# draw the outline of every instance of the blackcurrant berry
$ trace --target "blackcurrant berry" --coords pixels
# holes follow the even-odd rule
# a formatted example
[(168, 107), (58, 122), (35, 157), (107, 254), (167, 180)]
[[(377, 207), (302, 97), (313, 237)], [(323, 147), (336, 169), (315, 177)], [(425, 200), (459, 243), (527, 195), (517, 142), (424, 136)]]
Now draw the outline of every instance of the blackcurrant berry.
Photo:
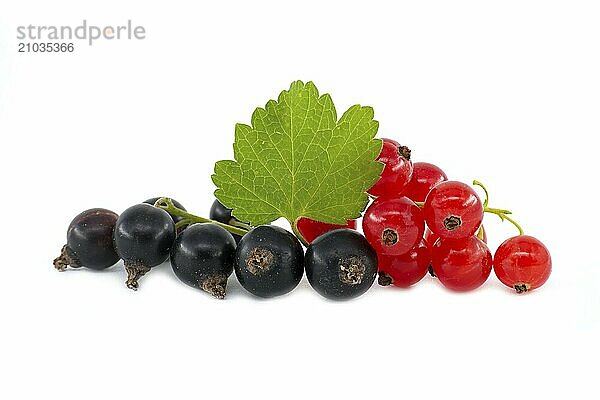
[(128, 276), (126, 283), (130, 289), (137, 290), (139, 278), (148, 272), (151, 268), (160, 264), (167, 259), (175, 238), (175, 225), (172, 218), (165, 210), (143, 203), (129, 208), (122, 213), (116, 223), (113, 238), (118, 255), (123, 259)]
[(109, 267), (115, 264), (120, 258), (114, 248), (112, 237), (115, 224), (119, 216), (112, 211), (100, 208), (95, 208), (83, 212), (76, 216), (69, 225), (67, 232), (67, 244), (63, 246), (60, 256), (54, 260), (54, 265), (57, 270), (63, 271), (69, 266), (74, 268), (85, 267), (97, 270), (101, 270)]
[(496, 251), (493, 261), (494, 269), (495, 274), (503, 284), (514, 289), (519, 293), (526, 292), (537, 288), (541, 286), (546, 282), (550, 275), (552, 267), (552, 263), (550, 253), (544, 244), (537, 239), (533, 237), (525, 235), (520, 235), (508, 239), (501, 244)]
[[(241, 223), (238, 219), (232, 216), (232, 210), (226, 207), (217, 199), (215, 199), (210, 209), (209, 214), (209, 218), (218, 222), (230, 225), (236, 225), (236, 223)], [(232, 234), (237, 244), (241, 239), (241, 235)]]
[(212, 223), (204, 223), (190, 225), (175, 241), (170, 256), (171, 266), (176, 276), (185, 283), (193, 287), (201, 289), (220, 299), (224, 298), (226, 289), (227, 280), (233, 271), (233, 265), (236, 246), (232, 235), (223, 228)]
[(346, 228), (352, 229), (356, 229), (356, 220), (348, 220), (346, 225), (329, 224), (307, 218), (302, 217), (298, 219), (297, 228), (300, 233), (304, 239), (307, 243), (311, 243), (315, 239), (322, 234), (332, 230)]
[(413, 172), (413, 166), (410, 160), (411, 152), (409, 148), (401, 145), (394, 140), (383, 138), (383, 146), (377, 160), (385, 164), (384, 169), (378, 182), (368, 190), (368, 193), (375, 197), (386, 196), (395, 196), (401, 194), (410, 180)]
[(362, 234), (350, 229), (338, 229), (326, 233), (318, 237), (308, 246), (305, 259), (305, 267), (308, 280), (311, 285), (318, 293), (327, 298), (335, 300), (343, 300), (355, 298), (363, 294), (373, 285), (377, 272), (377, 254)]
[(245, 289), (256, 296), (267, 298), (286, 294), (297, 286), (303, 276), (303, 263), (304, 255), (302, 246), (296, 237), (291, 233), (279, 227), (268, 225), (262, 225), (254, 228), (243, 236), (237, 248), (234, 268), (238, 280)]
[(468, 185), (461, 182), (453, 181), (446, 181), (435, 186), (428, 194), (423, 207), (423, 214), (429, 228), (442, 239), (465, 239), (475, 234), (479, 228), (482, 222), (484, 213), (484, 207), (477, 193)]
[(232, 216), (232, 210), (226, 207), (217, 199), (215, 199), (210, 209), (209, 216), (210, 219), (226, 224), (229, 224), (233, 220), (240, 222), (236, 218)]

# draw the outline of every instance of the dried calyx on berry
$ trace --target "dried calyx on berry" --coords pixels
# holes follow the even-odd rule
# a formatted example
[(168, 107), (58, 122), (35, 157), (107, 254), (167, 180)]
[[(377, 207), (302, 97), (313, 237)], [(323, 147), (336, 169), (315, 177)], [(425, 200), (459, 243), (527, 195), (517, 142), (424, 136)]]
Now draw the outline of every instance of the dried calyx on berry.
[(254, 295), (265, 298), (278, 296), (288, 293), (298, 285), (304, 273), (303, 263), (304, 253), (302, 246), (297, 238), (290, 232), (278, 227), (270, 225), (263, 225), (254, 228), (242, 238), (237, 248), (234, 265), (235, 274), (242, 287)]
[(68, 267), (76, 268), (85, 267), (96, 270), (100, 270), (105, 269), (115, 264), (119, 259), (113, 244), (112, 233), (119, 215), (111, 211), (100, 208), (96, 208), (84, 211), (75, 217), (71, 222), (67, 231), (67, 243), (61, 248), (61, 255), (54, 260), (53, 264), (57, 270), (63, 271)]
[(138, 289), (138, 280), (154, 267), (166, 261), (176, 236), (175, 231), (175, 224), (171, 216), (165, 210), (143, 203), (131, 207), (124, 211), (116, 222), (114, 232), (114, 241), (117, 252), (124, 261), (125, 268), (128, 276), (126, 282), (127, 287), (134, 290)]
[(367, 192), (374, 197), (395, 196), (402, 194), (405, 188), (409, 183), (411, 179), (413, 171), (413, 165), (410, 160), (411, 156), (411, 151), (408, 147), (401, 145), (397, 142), (391, 139), (383, 138), (383, 146), (381, 151), (377, 160), (385, 165), (384, 169), (379, 179)]
[(367, 240), (379, 254), (388, 255), (401, 255), (406, 253), (419, 243), (423, 237), (425, 226), (421, 210), (413, 201), (405, 197), (382, 197), (375, 200), (367, 209), (364, 215), (362, 222), (363, 231)]
[(176, 240), (170, 254), (171, 265), (175, 274), (180, 280), (188, 285), (202, 290), (221, 300), (225, 297), (228, 278), (233, 271), (233, 264), (235, 256), (236, 243), (232, 235), (223, 228), (217, 225), (209, 223), (196, 223), (187, 228)]
[(373, 285), (377, 272), (377, 255), (375, 251), (361, 234), (353, 230), (347, 229), (338, 229), (326, 233), (320, 236), (308, 246), (305, 259), (305, 267), (309, 283), (318, 293), (327, 298), (335, 300), (345, 300), (357, 297), (363, 294)]
[(508, 239), (499, 246), (494, 255), (494, 272), (501, 282), (507, 286), (512, 288), (518, 293), (524, 293), (542, 286), (548, 279), (551, 273), (552, 267), (552, 263), (550, 253), (544, 244), (536, 238), (526, 235), (520, 235)]

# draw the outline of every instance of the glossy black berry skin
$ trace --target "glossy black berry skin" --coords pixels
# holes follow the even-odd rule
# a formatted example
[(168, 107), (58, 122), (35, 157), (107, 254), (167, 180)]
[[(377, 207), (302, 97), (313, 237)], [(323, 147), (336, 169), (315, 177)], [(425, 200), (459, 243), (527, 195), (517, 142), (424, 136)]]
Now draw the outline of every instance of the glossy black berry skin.
[(223, 228), (211, 223), (192, 224), (176, 239), (170, 254), (171, 265), (175, 274), (180, 280), (188, 285), (205, 291), (218, 298), (224, 298), (227, 280), (233, 271), (233, 264), (235, 256), (236, 245), (232, 235)]
[(119, 259), (112, 240), (113, 232), (118, 215), (112, 211), (100, 208), (94, 208), (83, 212), (76, 216), (69, 225), (67, 232), (67, 243), (63, 248), (61, 256), (56, 259), (54, 263), (57, 269), (63, 270), (68, 266), (76, 268), (81, 267), (85, 267), (96, 270), (100, 270), (105, 269), (115, 264)]
[(133, 289), (137, 289), (137, 280), (151, 268), (164, 262), (169, 256), (175, 237), (175, 225), (172, 218), (165, 210), (143, 203), (129, 208), (122, 213), (116, 223), (113, 237), (117, 253), (124, 261), (128, 276), (127, 286)]
[(362, 234), (350, 229), (338, 229), (326, 233), (318, 237), (308, 246), (305, 258), (305, 267), (308, 280), (312, 287), (321, 295), (331, 300), (345, 300), (357, 297), (365, 293), (372, 285), (377, 274), (377, 254)]
[(237, 220), (232, 216), (232, 210), (227, 208), (217, 199), (215, 199), (211, 207), (209, 214), (209, 218), (222, 223), (229, 224), (231, 219)]
[[(178, 208), (182, 210), (187, 211), (185, 207), (180, 203), (177, 200), (170, 198), (174, 205)], [(154, 205), (158, 199), (162, 198), (160, 197), (155, 197), (144, 201), (143, 203)], [(183, 220), (183, 217), (175, 215), (169, 213), (175, 223), (179, 222), (179, 221)], [(164, 196), (162, 197), (166, 197), (168, 196)]]
[[(209, 218), (218, 222), (226, 224), (232, 224), (232, 222), (240, 222), (239, 220), (232, 216), (232, 210), (226, 207), (216, 198), (210, 209), (209, 214)], [(241, 240), (242, 236), (233, 234), (236, 244)]]
[(281, 228), (270, 225), (262, 225), (254, 228), (243, 236), (237, 248), (234, 269), (239, 282), (249, 292), (260, 297), (267, 298), (286, 294), (296, 287), (302, 278), (304, 253), (301, 244), (293, 234)]

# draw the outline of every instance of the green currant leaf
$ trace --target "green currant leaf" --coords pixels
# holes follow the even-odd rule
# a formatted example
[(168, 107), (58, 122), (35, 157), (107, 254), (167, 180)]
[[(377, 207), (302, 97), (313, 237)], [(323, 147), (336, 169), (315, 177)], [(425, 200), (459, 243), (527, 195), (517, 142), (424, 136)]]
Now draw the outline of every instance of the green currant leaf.
[(347, 219), (358, 218), (368, 202), (366, 191), (377, 181), (384, 167), (377, 159), (382, 147), (382, 141), (374, 138), (378, 129), (378, 122), (373, 120), (374, 114), (372, 107), (351, 106), (338, 121), (335, 107), (330, 96), (326, 94), (320, 96), (315, 85), (311, 82), (296, 81), (291, 84), (290, 89), (281, 93), (276, 101), (271, 99), (264, 108), (257, 108), (252, 115), (251, 125), (237, 124), (235, 129), (234, 160), (223, 160), (216, 163), (212, 179), (216, 186), (215, 196), (227, 207), (233, 209), (234, 216), (253, 225), (267, 224), (283, 216), (293, 225), (300, 216), (328, 223), (345, 224)]

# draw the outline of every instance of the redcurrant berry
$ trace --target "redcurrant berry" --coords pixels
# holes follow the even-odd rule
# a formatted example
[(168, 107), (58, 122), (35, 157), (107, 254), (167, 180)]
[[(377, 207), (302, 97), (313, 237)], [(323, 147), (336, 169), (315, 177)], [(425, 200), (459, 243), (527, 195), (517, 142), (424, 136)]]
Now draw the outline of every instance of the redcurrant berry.
[(391, 284), (398, 287), (406, 288), (420, 281), (427, 273), (431, 260), (431, 254), (429, 246), (425, 239), (421, 239), (419, 243), (405, 254), (398, 256), (391, 256), (379, 254), (378, 259), (379, 276), (378, 283), (383, 286), (387, 286)]
[(513, 288), (519, 293), (538, 288), (546, 282), (551, 272), (552, 264), (549, 252), (545, 245), (537, 239), (533, 237), (525, 235), (521, 235), (505, 240), (498, 248), (494, 256), (494, 272), (501, 282), (507, 286)]
[(480, 226), (483, 219), (484, 210), (482, 202), (476, 192), (469, 186), (463, 183), (455, 181), (447, 181), (439, 184), (432, 189), (427, 196), (423, 209), (425, 219), (429, 228), (441, 238), (446, 239), (465, 239), (475, 234)]
[(417, 245), (422, 238), (424, 233), (424, 220), (420, 208), (411, 200), (405, 197), (397, 198), (380, 198), (376, 200), (368, 207), (363, 218), (362, 225), (365, 236), (373, 248), (376, 250), (377, 254), (398, 255), (404, 254)]
[(412, 162), (410, 160), (410, 149), (404, 146), (393, 140), (383, 138), (383, 147), (377, 160), (385, 164), (385, 166), (380, 178), (376, 184), (368, 190), (368, 193), (375, 197), (386, 196), (392, 196), (401, 194), (405, 187), (411, 179), (413, 168)]
[(297, 223), (297, 228), (300, 233), (306, 242), (310, 244), (312, 241), (322, 234), (332, 230), (346, 228), (352, 229), (356, 229), (356, 220), (348, 220), (346, 225), (329, 224), (307, 218), (301, 217)]
[(446, 174), (438, 167), (436, 165), (424, 162), (415, 162), (413, 165), (413, 173), (410, 181), (402, 193), (407, 197), (414, 201), (423, 202), (431, 189), (440, 183), (448, 180)]
[(476, 237), (473, 236), (463, 240), (450, 240), (438, 239), (432, 249), (432, 266), (435, 274), (443, 285), (451, 290), (460, 291), (467, 291), (472, 290), (482, 285), (487, 279), (491, 272), (492, 266), (492, 256), (486, 244)]

